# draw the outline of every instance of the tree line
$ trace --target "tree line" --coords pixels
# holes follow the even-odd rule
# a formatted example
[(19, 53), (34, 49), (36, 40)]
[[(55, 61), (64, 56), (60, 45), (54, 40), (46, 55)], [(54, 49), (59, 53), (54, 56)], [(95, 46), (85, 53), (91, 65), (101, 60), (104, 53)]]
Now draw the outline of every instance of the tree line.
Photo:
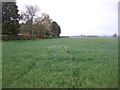
[[(31, 37), (40, 38), (55, 38), (59, 37), (60, 33), (61, 33), (61, 29), (59, 25), (58, 26), (57, 22), (52, 20), (49, 15), (45, 13), (41, 13), (41, 14), (37, 12), (40, 12), (40, 10), (38, 6), (26, 5), (25, 7), (25, 11), (22, 11), (19, 15), (18, 12), (19, 12), (18, 7), (16, 4), (16, 2), (2, 2), (2, 35), (4, 40), (4, 36), (15, 37), (15, 38), (19, 36), (19, 37), (22, 36), (22, 37), (24, 36), (28, 37), (28, 32)], [(39, 14), (41, 15), (38, 15)]]

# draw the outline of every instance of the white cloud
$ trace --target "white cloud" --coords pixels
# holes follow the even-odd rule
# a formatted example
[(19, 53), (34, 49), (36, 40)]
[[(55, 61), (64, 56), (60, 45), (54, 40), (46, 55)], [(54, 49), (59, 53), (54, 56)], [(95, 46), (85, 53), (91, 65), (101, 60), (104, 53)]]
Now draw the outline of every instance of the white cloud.
[(62, 31), (61, 35), (73, 35), (90, 34), (110, 34), (117, 33), (118, 31), (118, 20), (117, 22), (118, 16), (118, 0), (29, 0), (31, 1), (27, 0), (21, 1), (23, 0), (17, 0), (17, 4), (19, 8), (19, 10), (23, 10), (23, 9), (26, 4), (31, 5), (38, 5), (41, 10), (49, 14), (53, 20), (55, 20), (61, 27)]

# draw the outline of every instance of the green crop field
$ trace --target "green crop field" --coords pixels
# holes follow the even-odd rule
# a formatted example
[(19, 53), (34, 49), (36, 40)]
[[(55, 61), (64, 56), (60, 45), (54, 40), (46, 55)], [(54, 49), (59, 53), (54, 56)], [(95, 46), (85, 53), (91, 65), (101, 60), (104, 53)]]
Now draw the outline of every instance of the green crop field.
[(48, 39), (38, 40), (8, 41), (4, 41), (2, 44), (2, 84), (3, 88), (59, 88), (57, 87), (62, 88), (62, 87), (67, 88), (117, 88), (118, 86), (118, 39), (114, 38), (62, 38), (58, 39)]

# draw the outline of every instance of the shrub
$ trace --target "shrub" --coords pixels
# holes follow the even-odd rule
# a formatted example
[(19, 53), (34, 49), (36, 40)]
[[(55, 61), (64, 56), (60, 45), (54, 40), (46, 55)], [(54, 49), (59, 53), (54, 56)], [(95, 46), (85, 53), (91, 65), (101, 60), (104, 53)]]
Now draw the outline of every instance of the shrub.
[(44, 39), (45, 38), (43, 34), (38, 34), (37, 33), (36, 38), (40, 38)]
[(49, 35), (44, 35), (44, 38), (49, 39), (50, 38)]
[(37, 38), (36, 35), (30, 35), (30, 39), (36, 39)]
[(2, 40), (6, 41), (10, 39), (10, 35), (2, 35)]
[(19, 35), (18, 38), (18, 40), (27, 40), (27, 35)]
[(27, 39), (27, 35), (2, 35), (2, 39), (3, 41), (14, 40), (26, 40)]
[(60, 36), (60, 38), (69, 38), (69, 36)]
[(53, 35), (52, 36), (53, 38), (57, 38), (57, 36)]
[(52, 37), (53, 39), (52, 35), (49, 35), (50, 40)]
[[(26, 35), (1, 35), (2, 37), (3, 42), (4, 41), (13, 40), (28, 40), (28, 36)], [(31, 40), (39, 38), (43, 39), (46, 38), (47, 39), (58, 38), (58, 36), (50, 35), (36, 34), (38, 35), (30, 35), (30, 38)]]

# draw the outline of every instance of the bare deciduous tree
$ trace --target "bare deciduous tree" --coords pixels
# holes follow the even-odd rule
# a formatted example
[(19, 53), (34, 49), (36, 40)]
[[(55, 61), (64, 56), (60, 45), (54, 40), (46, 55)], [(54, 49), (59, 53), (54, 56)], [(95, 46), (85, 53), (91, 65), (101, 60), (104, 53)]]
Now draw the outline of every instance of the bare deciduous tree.
[(28, 31), (31, 33), (33, 33), (34, 29), (33, 31), (33, 26), (34, 20), (37, 16), (37, 13), (39, 10), (38, 6), (26, 5), (25, 9), (26, 7), (26, 11), (21, 13), (22, 15), (22, 22), (23, 20), (24, 24), (25, 22), (28, 27)]
[(30, 21), (32, 21), (33, 24), (35, 17), (36, 19), (37, 13), (39, 10), (40, 10), (38, 6), (26, 5), (25, 8), (25, 12), (20, 13), (22, 14), (22, 18), (24, 19), (21, 19), (25, 22)]
[(51, 24), (52, 26), (52, 19), (50, 19), (50, 16), (48, 14), (44, 13), (42, 15), (42, 25), (43, 23), (46, 28), (46, 31), (47, 29), (50, 34), (52, 29), (52, 28)]

